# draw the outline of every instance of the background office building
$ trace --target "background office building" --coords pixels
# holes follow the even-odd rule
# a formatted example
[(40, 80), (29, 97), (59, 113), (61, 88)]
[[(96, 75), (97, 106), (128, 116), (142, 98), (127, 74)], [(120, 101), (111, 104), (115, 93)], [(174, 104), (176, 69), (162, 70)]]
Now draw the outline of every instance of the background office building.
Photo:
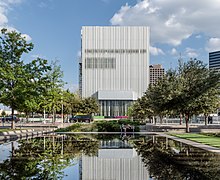
[(220, 70), (220, 51), (216, 51), (214, 52), (210, 52), (209, 55), (209, 69), (211, 69)]
[(143, 95), (147, 88), (149, 83), (149, 28), (145, 27), (125, 26), (127, 27), (115, 26), (104, 27), (94, 26), (86, 26), (82, 27), (81, 34), (82, 47), (81, 48), (81, 61), (79, 66), (80, 70), (79, 85), (82, 97), (95, 97), (99, 101), (100, 107), (100, 115), (109, 116), (122, 116), (126, 114), (128, 108), (132, 102)]
[(155, 84), (159, 78), (163, 77), (165, 72), (164, 67), (163, 69), (161, 64), (157, 64), (155, 65), (150, 65), (149, 69), (150, 71), (150, 84)]

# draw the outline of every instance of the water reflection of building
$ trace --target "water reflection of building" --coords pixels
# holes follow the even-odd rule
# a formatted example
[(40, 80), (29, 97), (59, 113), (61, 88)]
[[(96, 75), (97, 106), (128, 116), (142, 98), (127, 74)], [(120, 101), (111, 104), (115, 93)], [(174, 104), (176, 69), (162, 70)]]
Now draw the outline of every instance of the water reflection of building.
[(81, 179), (84, 180), (140, 180), (145, 180), (149, 179), (149, 175), (147, 170), (144, 165), (141, 159), (134, 148), (128, 146), (128, 143), (120, 141), (102, 141), (100, 145), (101, 149), (98, 150), (98, 155), (91, 157), (83, 155), (81, 159), (80, 165), (80, 169)]

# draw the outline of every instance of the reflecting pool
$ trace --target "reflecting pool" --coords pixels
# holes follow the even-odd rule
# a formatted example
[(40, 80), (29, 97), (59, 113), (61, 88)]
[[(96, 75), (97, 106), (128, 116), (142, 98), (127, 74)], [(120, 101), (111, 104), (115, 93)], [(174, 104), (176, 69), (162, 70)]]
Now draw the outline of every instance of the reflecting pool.
[(152, 180), (156, 179), (167, 180), (173, 179), (178, 180), (184, 179), (189, 180), (209, 180), (220, 179), (220, 155), (205, 151), (201, 149), (186, 145), (170, 139), (158, 136), (140, 135), (99, 135), (89, 134), (65, 135), (49, 135), (30, 139), (26, 139), (10, 142), (6, 142), (0, 145), (0, 179), (26, 179), (42, 179), (89, 180)]

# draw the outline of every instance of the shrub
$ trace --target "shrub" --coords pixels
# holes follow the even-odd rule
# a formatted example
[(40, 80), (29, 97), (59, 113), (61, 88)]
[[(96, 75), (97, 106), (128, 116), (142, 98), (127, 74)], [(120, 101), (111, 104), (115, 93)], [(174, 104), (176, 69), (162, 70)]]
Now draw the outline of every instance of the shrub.
[(64, 128), (60, 128), (54, 131), (57, 132), (69, 132), (74, 131), (75, 132), (79, 131), (79, 130), (82, 125), (83, 124), (78, 123), (74, 124), (68, 127)]
[(139, 125), (140, 125), (142, 124), (138, 121), (133, 121), (125, 119), (122, 119), (118, 121), (119, 126), (120, 125), (125, 124), (123, 125), (128, 125), (128, 124), (135, 127), (134, 131), (137, 132), (141, 131), (140, 130)]
[[(76, 123), (68, 127), (64, 128), (57, 129), (55, 132), (91, 132), (120, 132), (121, 130), (120, 128), (122, 124), (127, 125), (129, 124), (130, 125), (135, 127), (134, 131), (137, 132), (139, 132), (140, 131), (139, 126), (140, 123), (136, 121), (125, 120), (123, 119), (124, 120), (114, 121), (97, 121), (93, 123), (88, 124)], [(134, 130), (129, 130), (132, 131)]]
[(124, 120), (114, 121), (102, 121), (96, 122), (96, 127), (99, 133), (100, 132), (119, 132), (121, 131), (120, 127), (122, 124), (127, 125), (131, 125), (135, 127), (134, 131), (137, 132), (141, 131), (140, 130), (139, 126), (139, 122), (129, 121), (131, 120), (126, 120), (122, 119)]
[(97, 127), (98, 132), (120, 132), (120, 126), (118, 122), (116, 121), (99, 121), (95, 123), (96, 125), (96, 129)]
[(124, 124), (137, 125), (135, 126), (140, 125), (140, 122), (138, 121), (133, 121), (126, 119), (121, 119), (119, 121), (118, 119), (118, 123), (121, 125)]

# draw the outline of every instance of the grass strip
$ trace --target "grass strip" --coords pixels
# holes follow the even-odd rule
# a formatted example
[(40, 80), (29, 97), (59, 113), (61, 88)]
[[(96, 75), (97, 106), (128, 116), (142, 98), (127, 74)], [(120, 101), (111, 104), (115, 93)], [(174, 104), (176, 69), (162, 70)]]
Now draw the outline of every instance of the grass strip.
[(186, 139), (197, 142), (211, 146), (215, 147), (220, 148), (220, 137), (210, 136), (202, 134), (187, 133), (185, 134), (171, 134), (171, 135), (181, 138)]
[(0, 128), (0, 132), (7, 132), (12, 130), (13, 129), (2, 128), (1, 130)]

